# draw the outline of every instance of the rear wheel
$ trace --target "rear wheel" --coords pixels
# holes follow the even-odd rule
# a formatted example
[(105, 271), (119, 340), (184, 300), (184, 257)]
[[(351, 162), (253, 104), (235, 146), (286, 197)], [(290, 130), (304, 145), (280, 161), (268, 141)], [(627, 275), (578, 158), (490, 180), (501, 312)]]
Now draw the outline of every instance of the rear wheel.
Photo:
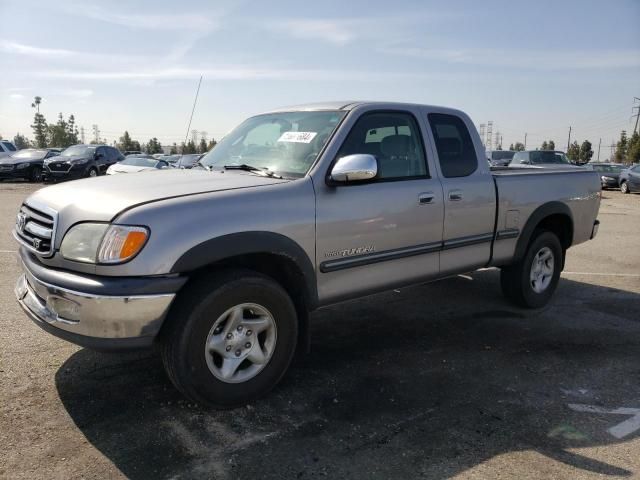
[(554, 233), (544, 230), (536, 231), (523, 258), (513, 265), (501, 269), (501, 287), (505, 296), (518, 305), (527, 308), (538, 308), (544, 306), (551, 298), (557, 286), (563, 261), (563, 250), (558, 238)]
[(168, 375), (175, 386), (188, 398), (203, 404), (220, 408), (230, 408), (250, 402), (264, 395), (278, 383), (288, 368), (296, 348), (298, 324), (295, 308), (290, 298), (281, 286), (270, 278), (248, 270), (233, 270), (197, 281), (176, 300), (161, 336), (163, 361)]
[(620, 185), (620, 190), (623, 194), (627, 194), (630, 193), (627, 182), (626, 181), (622, 181)]
[(91, 167), (88, 172), (87, 175), (87, 177), (91, 178), (96, 177), (98, 176), (98, 172), (96, 168), (95, 167)]

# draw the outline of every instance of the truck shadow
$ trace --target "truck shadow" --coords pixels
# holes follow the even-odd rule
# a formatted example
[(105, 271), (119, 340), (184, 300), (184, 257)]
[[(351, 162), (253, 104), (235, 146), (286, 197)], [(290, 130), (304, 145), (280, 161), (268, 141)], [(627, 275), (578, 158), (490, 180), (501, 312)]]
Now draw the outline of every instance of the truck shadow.
[(266, 398), (247, 407), (229, 411), (207, 411), (182, 399), (165, 377), (160, 360), (153, 354), (108, 355), (82, 350), (70, 357), (56, 374), (56, 386), (66, 410), (87, 439), (129, 478), (305, 478), (324, 475), (330, 478), (446, 478), (506, 454), (521, 455), (510, 464), (530, 472), (549, 458), (544, 471), (576, 476), (575, 469), (611, 476), (637, 475), (625, 466), (608, 464), (569, 449), (612, 445), (638, 438), (636, 431), (618, 440), (605, 430), (630, 417), (576, 412), (568, 404), (640, 408), (638, 357), (640, 353), (640, 294), (563, 279), (552, 304), (541, 311), (526, 311), (509, 306), (499, 293), (497, 271), (487, 270), (338, 305), (314, 313), (312, 320), (312, 353), (295, 364), (280, 386)]

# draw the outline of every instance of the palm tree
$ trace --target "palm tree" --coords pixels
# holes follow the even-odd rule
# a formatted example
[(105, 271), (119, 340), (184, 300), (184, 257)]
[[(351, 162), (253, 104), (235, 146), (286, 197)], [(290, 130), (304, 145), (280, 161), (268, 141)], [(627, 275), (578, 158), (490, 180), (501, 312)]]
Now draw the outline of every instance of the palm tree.
[(37, 109), (37, 113), (39, 113), (39, 107), (42, 99), (39, 95), (34, 98), (34, 102), (32, 104), (32, 108), (36, 108)]

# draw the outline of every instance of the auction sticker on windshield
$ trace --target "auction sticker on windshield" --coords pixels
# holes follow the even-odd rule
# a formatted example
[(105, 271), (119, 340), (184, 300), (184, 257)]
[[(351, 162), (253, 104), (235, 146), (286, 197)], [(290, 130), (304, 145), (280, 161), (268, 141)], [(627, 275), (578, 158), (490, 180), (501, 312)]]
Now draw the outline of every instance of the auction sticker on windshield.
[(289, 131), (285, 131), (277, 141), (280, 142), (306, 143), (310, 143), (317, 134), (317, 132), (309, 132)]

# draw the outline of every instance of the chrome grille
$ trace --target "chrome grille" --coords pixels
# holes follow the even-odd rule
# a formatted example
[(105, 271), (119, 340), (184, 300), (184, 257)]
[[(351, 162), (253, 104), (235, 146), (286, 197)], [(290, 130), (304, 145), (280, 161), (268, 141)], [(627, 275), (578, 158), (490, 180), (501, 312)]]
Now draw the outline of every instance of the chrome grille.
[(71, 166), (65, 162), (62, 162), (54, 161), (47, 164), (47, 168), (52, 171), (63, 171), (65, 172), (69, 170)]
[(0, 172), (12, 171), (14, 168), (14, 166), (12, 165), (0, 165)]
[(23, 204), (16, 218), (16, 223), (14, 233), (17, 240), (29, 250), (40, 255), (47, 256), (53, 254), (53, 249), (57, 217), (57, 213), (51, 209), (37, 208)]

